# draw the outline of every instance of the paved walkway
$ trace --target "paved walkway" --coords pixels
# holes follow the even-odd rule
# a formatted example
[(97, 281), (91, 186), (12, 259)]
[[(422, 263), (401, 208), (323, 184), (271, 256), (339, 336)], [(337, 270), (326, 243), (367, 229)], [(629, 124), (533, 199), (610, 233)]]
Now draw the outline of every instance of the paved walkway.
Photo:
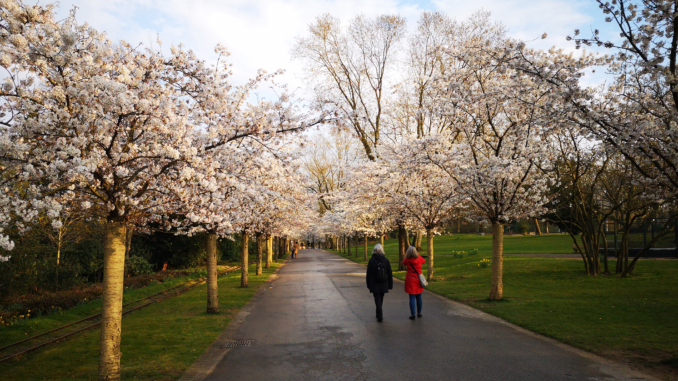
[(393, 289), (385, 298), (383, 323), (376, 322), (372, 296), (365, 287), (364, 267), (327, 252), (319, 250), (303, 250), (297, 259), (288, 261), (275, 281), (266, 285), (266, 290), (256, 298), (244, 321), (229, 333), (231, 340), (254, 340), (254, 345), (229, 349), (220, 360), (207, 380), (501, 380), (626, 380), (651, 379), (596, 357), (514, 327), (486, 314), (427, 292), (423, 296), (424, 302), (423, 319), (409, 320), (408, 298), (403, 289), (403, 283), (396, 281)]

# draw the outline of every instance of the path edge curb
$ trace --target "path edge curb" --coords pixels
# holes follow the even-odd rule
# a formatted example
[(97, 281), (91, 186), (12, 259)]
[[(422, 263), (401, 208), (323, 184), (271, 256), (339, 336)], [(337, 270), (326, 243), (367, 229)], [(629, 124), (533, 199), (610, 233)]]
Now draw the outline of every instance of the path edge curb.
[[(648, 381), (661, 381), (661, 380), (642, 372), (631, 368), (627, 365), (601, 356), (559, 341), (556, 339), (546, 336), (516, 325), (501, 318), (455, 300), (451, 299), (427, 289), (423, 291), (430, 295), (452, 304), (461, 309), (464, 309), (483, 319), (490, 320), (509, 327), (515, 330), (549, 343), (567, 351), (571, 352), (595, 362), (600, 366), (600, 370), (605, 373), (620, 380), (636, 380), (640, 379)], [(338, 256), (351, 263), (366, 267), (366, 264), (353, 261), (339, 254), (327, 250), (321, 249), (322, 250)], [(394, 277), (394, 281), (405, 282)]]
[(233, 318), (229, 324), (219, 335), (206, 351), (185, 371), (179, 381), (202, 381), (212, 373), (218, 364), (231, 350), (224, 346), (233, 340), (231, 338), (240, 328), (253, 308), (257, 301), (267, 289), (266, 285), (273, 282), (278, 278), (278, 274), (283, 267), (289, 262), (286, 258), (280, 265), (259, 288), (248, 302), (240, 310)]

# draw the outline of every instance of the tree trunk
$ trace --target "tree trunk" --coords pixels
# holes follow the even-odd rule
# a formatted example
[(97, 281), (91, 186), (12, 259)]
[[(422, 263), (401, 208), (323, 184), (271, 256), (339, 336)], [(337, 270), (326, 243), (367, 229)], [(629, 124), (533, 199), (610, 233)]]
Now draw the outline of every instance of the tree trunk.
[(63, 237), (63, 227), (59, 229), (58, 235), (57, 250), (56, 271), (56, 277), (55, 281), (57, 291), (59, 288), (59, 273), (60, 257), (62, 245)]
[(355, 241), (355, 257), (358, 258), (359, 239), (359, 236), (356, 232)]
[(540, 235), (541, 236), (542, 234), (538, 219), (536, 218), (534, 218), (534, 220), (536, 228), (536, 235)]
[(243, 231), (241, 241), (241, 287), (246, 288), (248, 287), (248, 258), (249, 255), (248, 250), (249, 240), (248, 233)]
[(434, 271), (434, 254), (433, 239), (433, 235), (432, 228), (426, 228), (427, 236), (427, 246), (428, 256), (427, 260), (428, 264), (427, 279), (430, 282), (433, 277)]
[(609, 274), (608, 255), (609, 248), (608, 247), (608, 243), (607, 236), (605, 232), (603, 232), (604, 253), (604, 259), (603, 257), (604, 263), (604, 270), (605, 274)]
[(125, 257), (128, 258), (130, 254), (131, 249), (132, 237), (133, 239), (134, 225), (132, 224), (126, 224), (126, 230), (125, 253)]
[(549, 223), (548, 219), (545, 223), (545, 227), (546, 233), (547, 234), (551, 233), (549, 231)]
[(217, 273), (217, 235), (213, 232), (208, 232), (206, 236), (207, 269), (207, 313), (218, 313), (219, 311)]
[(406, 232), (405, 228), (403, 226), (399, 226), (398, 229), (399, 251), (399, 256), (398, 271), (404, 271), (403, 261), (404, 261), (406, 250), (407, 248), (405, 244), (405, 240), (404, 235), (405, 237)]
[(489, 297), (490, 300), (501, 300), (503, 297), (503, 224), (496, 222), (492, 222), (493, 236), (492, 268), (491, 289)]
[(364, 261), (367, 261), (368, 259), (368, 238), (367, 234), (364, 234)]
[(255, 232), (256, 254), (256, 271), (255, 275), (257, 276), (261, 276), (263, 274), (262, 267), (263, 254), (262, 235), (261, 233), (257, 232), (256, 234)]
[(270, 269), (272, 263), (273, 257), (273, 238), (271, 235), (267, 235), (266, 240), (267, 255), (265, 269)]
[(99, 369), (98, 380), (103, 381), (120, 380), (120, 359), (121, 355), (120, 348), (122, 311), (125, 251), (125, 225), (121, 222), (113, 222), (109, 221), (106, 225), (106, 232), (104, 250), (104, 270), (101, 323)]
[(417, 251), (421, 251), (421, 246), (423, 235), (421, 231), (422, 230), (417, 229), (415, 233), (414, 241), (414, 245)]
[(384, 234), (382, 233), (380, 233), (380, 243), (382, 246), (383, 248), (384, 244)]
[(409, 238), (409, 233), (407, 229), (405, 227), (404, 234), (404, 241), (407, 249), (408, 248), (411, 246)]

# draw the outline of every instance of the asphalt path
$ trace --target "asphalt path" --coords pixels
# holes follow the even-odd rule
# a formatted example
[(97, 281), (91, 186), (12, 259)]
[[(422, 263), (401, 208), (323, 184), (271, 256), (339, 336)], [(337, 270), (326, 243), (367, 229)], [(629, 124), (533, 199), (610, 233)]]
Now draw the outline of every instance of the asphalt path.
[(376, 322), (374, 301), (365, 284), (365, 267), (323, 250), (302, 250), (298, 259), (288, 260), (275, 281), (265, 285), (266, 290), (257, 298), (247, 316), (231, 335), (230, 340), (251, 340), (253, 345), (229, 349), (206, 380), (507, 380), (652, 380), (616, 364), (515, 327), (482, 312), (427, 292), (423, 296), (423, 318), (409, 321), (409, 302), (402, 282), (396, 281), (393, 290), (386, 295), (384, 303), (384, 322)]

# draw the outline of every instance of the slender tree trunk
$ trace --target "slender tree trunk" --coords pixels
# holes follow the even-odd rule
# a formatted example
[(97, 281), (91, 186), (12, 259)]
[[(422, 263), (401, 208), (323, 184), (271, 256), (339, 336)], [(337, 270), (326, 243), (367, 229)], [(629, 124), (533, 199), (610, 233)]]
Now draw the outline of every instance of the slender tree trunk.
[(503, 297), (503, 224), (496, 222), (492, 222), (493, 234), (493, 247), (492, 268), (491, 289), (489, 297), (490, 300), (501, 300)]
[(406, 251), (405, 238), (406, 230), (401, 224), (398, 228), (399, 251), (399, 258), (398, 271), (404, 271), (403, 261), (404, 261)]
[(605, 274), (609, 274), (608, 255), (608, 249), (609, 251), (607, 237), (605, 232), (603, 232), (604, 253), (604, 259), (603, 257), (604, 266), (604, 270)]
[(100, 351), (98, 380), (103, 381), (118, 381), (120, 377), (120, 359), (121, 355), (120, 348), (122, 311), (125, 251), (125, 225), (121, 222), (113, 222), (109, 221), (106, 225), (106, 232), (104, 250), (104, 269), (101, 324)]
[(364, 261), (367, 261), (368, 259), (368, 238), (367, 234), (364, 234)]
[(128, 258), (130, 254), (133, 235), (134, 229), (134, 225), (130, 223), (129, 223), (127, 224), (126, 225), (126, 234), (125, 253), (125, 257)]
[(213, 232), (208, 232), (206, 236), (207, 269), (207, 313), (218, 313), (219, 311), (217, 273), (217, 235)]
[(248, 258), (249, 254), (248, 250), (249, 240), (248, 233), (244, 231), (242, 232), (241, 245), (241, 287), (247, 288), (249, 284), (248, 279), (248, 265), (249, 267)]
[(271, 235), (267, 235), (266, 240), (267, 255), (265, 269), (270, 269), (272, 263), (273, 257), (273, 238)]
[(380, 233), (380, 243), (382, 246), (383, 248), (384, 244), (384, 234), (382, 233)]
[(428, 264), (427, 279), (429, 281), (433, 278), (434, 270), (434, 256), (433, 235), (432, 228), (426, 228), (427, 236), (427, 246), (428, 256), (427, 260)]
[(258, 232), (255, 234), (256, 252), (256, 276), (260, 276), (263, 274), (262, 267), (263, 251), (262, 238), (262, 234)]
[(355, 239), (355, 257), (358, 258), (359, 239), (359, 237), (358, 232), (357, 234), (356, 232)]
[(63, 239), (63, 227), (59, 229), (58, 235), (57, 250), (56, 271), (56, 288), (58, 291), (59, 287), (59, 273), (60, 257)]
[(534, 222), (536, 227), (536, 235), (540, 235), (541, 236), (542, 234), (538, 219), (536, 218), (534, 218)]
[(547, 234), (551, 233), (549, 231), (549, 223), (548, 219), (545, 223), (545, 230), (546, 234)]
[(410, 245), (411, 247), (409, 236), (409, 232), (405, 227), (404, 234), (404, 241), (406, 245), (406, 246), (408, 249)]

